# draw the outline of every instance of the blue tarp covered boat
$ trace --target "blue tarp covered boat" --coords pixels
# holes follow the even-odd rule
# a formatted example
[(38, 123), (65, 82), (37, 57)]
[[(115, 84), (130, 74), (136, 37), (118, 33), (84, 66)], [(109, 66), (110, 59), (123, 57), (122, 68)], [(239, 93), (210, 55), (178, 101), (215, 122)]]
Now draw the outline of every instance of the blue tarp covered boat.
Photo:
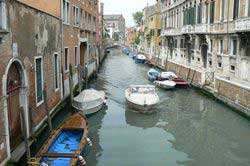
[(75, 165), (80, 162), (78, 157), (87, 151), (88, 143), (87, 144), (88, 129), (88, 125), (87, 121), (83, 115), (82, 113), (77, 113), (71, 117), (66, 121), (60, 127), (54, 131), (52, 133), (39, 152), (36, 158), (32, 158), (29, 164), (30, 165), (34, 164), (35, 163), (45, 163), (52, 166), (71, 166)]
[(158, 71), (154, 69), (150, 69), (147, 73), (148, 78), (150, 81), (154, 81), (158, 79), (157, 78), (160, 76), (160, 72), (158, 72)]
[(145, 63), (146, 59), (147, 58), (143, 55), (140, 54), (136, 56), (135, 61), (137, 63)]

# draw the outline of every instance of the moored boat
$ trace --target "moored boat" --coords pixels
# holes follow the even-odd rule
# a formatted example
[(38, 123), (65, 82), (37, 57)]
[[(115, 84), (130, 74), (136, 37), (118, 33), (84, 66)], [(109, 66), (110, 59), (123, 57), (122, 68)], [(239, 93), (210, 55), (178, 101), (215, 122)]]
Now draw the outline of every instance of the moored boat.
[(130, 87), (125, 90), (125, 93), (126, 101), (128, 105), (128, 107), (132, 108), (135, 111), (139, 113), (148, 114), (155, 112), (155, 110), (154, 108), (159, 101), (159, 97), (155, 91), (155, 86), (149, 85), (131, 85)]
[(188, 87), (189, 86), (189, 82), (183, 79), (178, 77), (179, 78), (174, 78), (171, 80), (175, 82), (177, 87)]
[(97, 112), (102, 109), (106, 101), (105, 96), (105, 92), (103, 91), (98, 91), (94, 89), (88, 89), (83, 91), (78, 95), (73, 100), (72, 106), (76, 109), (83, 112), (86, 115), (92, 114)]
[(177, 84), (173, 81), (169, 80), (166, 80), (162, 81), (155, 81), (153, 82), (157, 85), (156, 86), (161, 88), (164, 89), (168, 90), (169, 89), (173, 89), (176, 85)]
[(161, 80), (170, 80), (174, 78), (178, 78), (178, 77), (175, 73), (168, 71), (166, 72), (161, 72), (160, 76), (161, 78)]
[(145, 63), (146, 57), (144, 55), (140, 54), (138, 54), (135, 58), (135, 62), (138, 63)]
[(87, 148), (89, 139), (88, 138), (88, 123), (83, 114), (80, 112), (72, 116), (67, 120), (58, 128), (52, 132), (48, 139), (38, 153), (35, 158), (32, 158), (28, 164), (31, 166), (34, 165), (46, 165), (74, 166), (84, 161), (82, 156), (85, 152)]
[(157, 80), (160, 75), (160, 73), (156, 70), (152, 68), (153, 69), (150, 69), (147, 73), (148, 79), (151, 81), (153, 81)]

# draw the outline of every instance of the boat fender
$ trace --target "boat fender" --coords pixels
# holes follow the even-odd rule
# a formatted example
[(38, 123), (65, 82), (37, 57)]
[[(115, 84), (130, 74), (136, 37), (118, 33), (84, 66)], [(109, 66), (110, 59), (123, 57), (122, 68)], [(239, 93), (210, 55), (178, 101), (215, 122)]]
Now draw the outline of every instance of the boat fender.
[(91, 138), (87, 138), (87, 142), (90, 147), (94, 146), (93, 145), (91, 140), (89, 139)]
[(106, 97), (103, 102), (104, 105), (108, 104), (107, 103)]
[(87, 165), (86, 164), (86, 162), (84, 158), (83, 158), (80, 154), (78, 158), (81, 164), (81, 166)]
[(41, 166), (47, 166), (49, 165), (44, 162), (43, 163), (42, 161)]

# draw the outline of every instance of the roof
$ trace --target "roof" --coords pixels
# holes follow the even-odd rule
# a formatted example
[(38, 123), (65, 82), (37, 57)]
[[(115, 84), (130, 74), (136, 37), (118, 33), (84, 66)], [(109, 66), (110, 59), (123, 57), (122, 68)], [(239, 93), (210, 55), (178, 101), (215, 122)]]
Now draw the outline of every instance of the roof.
[(121, 18), (124, 19), (123, 15), (121, 14), (116, 14), (112, 15), (104, 15), (104, 20), (117, 20)]

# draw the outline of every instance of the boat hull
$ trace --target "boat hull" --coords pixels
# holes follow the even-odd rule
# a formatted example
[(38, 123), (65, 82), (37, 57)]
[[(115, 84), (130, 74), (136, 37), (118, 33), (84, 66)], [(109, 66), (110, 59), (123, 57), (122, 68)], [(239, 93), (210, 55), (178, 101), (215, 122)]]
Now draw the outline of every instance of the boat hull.
[(132, 102), (127, 99), (126, 98), (126, 102), (129, 109), (130, 107), (130, 111), (131, 111), (143, 114), (151, 114), (156, 112), (156, 108), (157, 102), (156, 104), (148, 105), (140, 105)]
[(175, 88), (175, 86), (165, 85), (166, 84), (161, 84), (157, 83), (159, 84), (156, 83), (156, 86), (163, 89), (168, 90)]
[(89, 108), (84, 109), (86, 108), (78, 108), (73, 106), (74, 108), (78, 110), (83, 112), (84, 115), (90, 115), (96, 113), (102, 109), (104, 105), (103, 101), (102, 103), (96, 106)]
[(145, 59), (140, 59), (136, 58), (135, 61), (137, 63), (145, 63)]

